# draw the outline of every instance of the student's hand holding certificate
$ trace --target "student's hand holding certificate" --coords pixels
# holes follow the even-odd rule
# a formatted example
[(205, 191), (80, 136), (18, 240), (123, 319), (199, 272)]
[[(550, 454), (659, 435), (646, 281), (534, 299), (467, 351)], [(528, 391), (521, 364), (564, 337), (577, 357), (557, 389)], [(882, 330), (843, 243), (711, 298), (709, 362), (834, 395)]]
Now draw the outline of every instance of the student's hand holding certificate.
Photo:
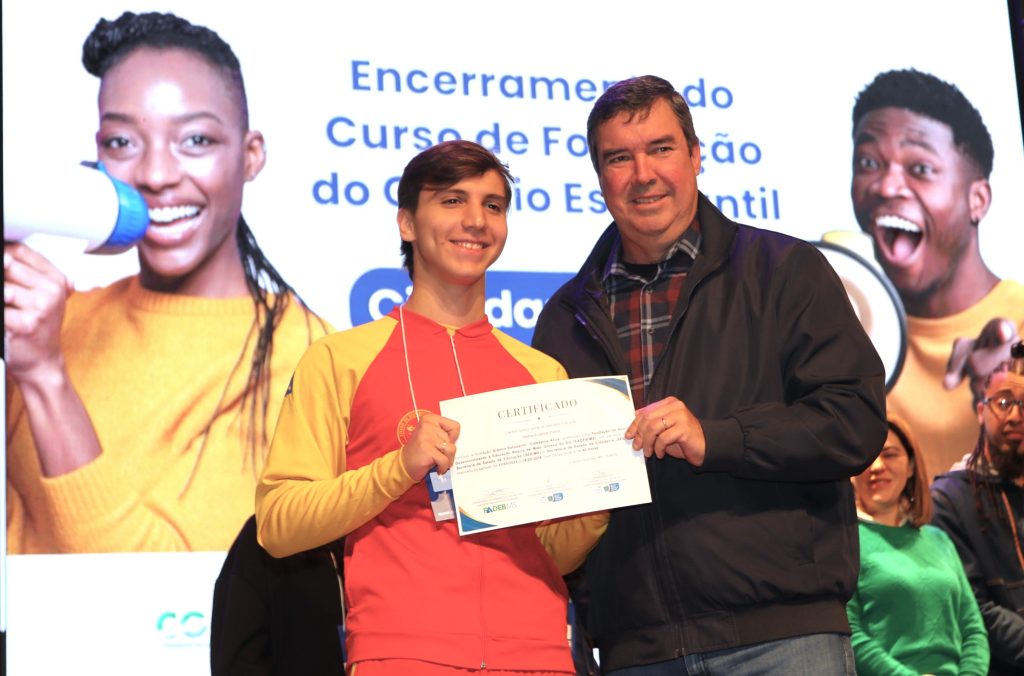
[(432, 468), (436, 468), (438, 474), (443, 474), (449, 470), (456, 450), (455, 444), (459, 436), (459, 425), (456, 421), (431, 413), (425, 413), (409, 440), (402, 448), (401, 460), (406, 471), (412, 478), (418, 481), (423, 479)]

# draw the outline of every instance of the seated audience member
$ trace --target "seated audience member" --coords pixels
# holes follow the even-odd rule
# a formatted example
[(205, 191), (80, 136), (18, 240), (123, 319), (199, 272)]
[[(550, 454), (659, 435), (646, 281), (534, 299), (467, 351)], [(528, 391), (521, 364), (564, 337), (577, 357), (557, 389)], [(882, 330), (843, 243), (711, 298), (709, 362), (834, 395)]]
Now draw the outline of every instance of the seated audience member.
[(857, 673), (861, 676), (916, 676), (920, 674), (985, 675), (989, 664), (989, 647), (980, 611), (950, 538), (941, 530), (927, 524), (932, 510), (925, 463), (903, 420), (889, 416), (889, 432), (883, 450), (869, 468), (853, 479), (860, 523), (861, 566), (857, 589), (848, 605)]
[(1024, 555), (1019, 534), (1024, 531), (1024, 343), (1018, 342), (1011, 348), (1011, 359), (1003, 363), (985, 379), (984, 397), (976, 409), (980, 426), (978, 442), (964, 465), (936, 478), (931, 488), (935, 504), (934, 524), (947, 532), (955, 544), (979, 605), (987, 629), (992, 657), (991, 675), (1024, 674)]
[(341, 541), (279, 559), (272, 557), (257, 543), (255, 517), (249, 518), (229, 551), (215, 585), (212, 610), (210, 655), (212, 676), (281, 676), (287, 674), (342, 675), (344, 671), (342, 634), (344, 611), (339, 568), (342, 552)]

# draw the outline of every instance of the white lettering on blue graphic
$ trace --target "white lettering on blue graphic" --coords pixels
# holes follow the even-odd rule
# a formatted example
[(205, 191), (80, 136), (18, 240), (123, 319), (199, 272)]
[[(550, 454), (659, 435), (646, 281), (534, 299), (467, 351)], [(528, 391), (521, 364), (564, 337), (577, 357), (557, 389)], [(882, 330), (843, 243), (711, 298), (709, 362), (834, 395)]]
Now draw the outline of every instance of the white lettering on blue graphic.
[[(391, 308), (404, 302), (411, 290), (409, 286), (405, 298), (396, 290), (388, 288), (382, 288), (377, 290), (371, 294), (368, 300), (368, 308), (370, 316), (373, 320), (379, 319), (387, 314)], [(381, 308), (384, 302), (391, 303), (386, 309)]]
[(513, 303), (511, 289), (502, 289), (497, 297), (488, 297), (485, 302), (485, 311), (492, 325), (502, 329), (510, 328), (516, 325), (523, 328), (530, 329), (534, 328), (544, 304), (543, 299), (533, 298), (522, 298)]

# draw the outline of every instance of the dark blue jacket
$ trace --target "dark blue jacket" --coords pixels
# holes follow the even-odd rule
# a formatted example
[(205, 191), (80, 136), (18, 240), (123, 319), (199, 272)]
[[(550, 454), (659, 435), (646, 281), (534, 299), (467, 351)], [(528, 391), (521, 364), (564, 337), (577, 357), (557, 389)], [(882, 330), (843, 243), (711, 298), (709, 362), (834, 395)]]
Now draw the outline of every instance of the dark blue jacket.
[[(934, 508), (933, 523), (947, 532), (955, 544), (979, 605), (988, 632), (991, 651), (990, 675), (997, 676), (1024, 673), (1024, 576), (1000, 493), (1004, 492), (1012, 510), (1018, 534), (1024, 533), (1024, 490), (1010, 481), (988, 475), (975, 474), (977, 494), (973, 488), (968, 470), (954, 470), (936, 477), (932, 485)], [(979, 504), (984, 511), (984, 517), (979, 511)]]

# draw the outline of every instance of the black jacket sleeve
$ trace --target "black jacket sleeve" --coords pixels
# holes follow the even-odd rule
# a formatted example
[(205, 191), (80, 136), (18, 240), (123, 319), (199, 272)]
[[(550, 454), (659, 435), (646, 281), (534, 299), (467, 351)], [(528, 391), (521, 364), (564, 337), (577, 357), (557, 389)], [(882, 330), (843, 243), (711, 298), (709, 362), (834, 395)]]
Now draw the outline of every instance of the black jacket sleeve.
[[(977, 540), (981, 535), (981, 525), (977, 520), (975, 501), (966, 486), (951, 484), (940, 479), (933, 485), (932, 492), (934, 507), (932, 523), (945, 531), (953, 541), (963, 564), (967, 578), (977, 599), (988, 634), (994, 668), (998, 664), (1011, 665), (1024, 674), (1024, 616), (997, 601), (990, 589), (989, 583), (1005, 585), (1007, 580), (995, 570), (986, 570), (985, 560), (991, 552), (976, 552)], [(997, 524), (991, 522), (985, 527), (989, 533), (995, 532)], [(950, 488), (959, 495), (955, 496), (946, 491)], [(1012, 559), (1008, 564), (1017, 565)]]
[(880, 451), (886, 435), (883, 364), (850, 305), (846, 291), (827, 260), (811, 245), (803, 243), (792, 248), (764, 282), (767, 299), (762, 308), (764, 332), (752, 340), (761, 342), (756, 349), (777, 365), (783, 390), (777, 398), (762, 397), (760, 403), (735, 410), (728, 418), (701, 419), (707, 444), (707, 457), (701, 471), (724, 471), (746, 479), (799, 482), (841, 480), (860, 473)]
[(267, 605), (266, 571), (259, 546), (255, 536), (255, 517), (247, 521), (229, 551), (215, 584), (212, 609), (210, 658), (212, 676), (230, 676), (236, 674), (250, 674), (254, 676), (269, 676), (272, 672), (270, 649), (270, 635)]
[(278, 559), (272, 557), (257, 543), (255, 517), (251, 517), (243, 527), (228, 553), (214, 588), (210, 654), (212, 676), (262, 676), (296, 674), (344, 674), (342, 643), (343, 615), (339, 572), (331, 558), (341, 564), (340, 543)]

